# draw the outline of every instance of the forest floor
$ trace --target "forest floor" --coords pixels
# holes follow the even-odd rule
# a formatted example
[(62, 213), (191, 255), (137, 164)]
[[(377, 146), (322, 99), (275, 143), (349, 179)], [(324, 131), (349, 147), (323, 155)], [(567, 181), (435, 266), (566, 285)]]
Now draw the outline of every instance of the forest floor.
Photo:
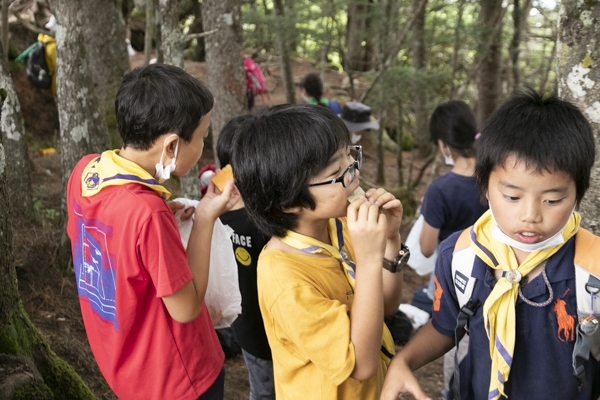
[[(15, 70), (13, 76), (20, 102), (27, 131), (31, 137), (30, 156), (33, 165), (32, 178), (38, 223), (34, 224), (23, 221), (13, 221), (15, 226), (14, 250), (21, 297), (35, 324), (47, 338), (53, 350), (73, 366), (98, 399), (116, 399), (100, 373), (89, 348), (79, 309), (77, 292), (72, 273), (63, 273), (54, 263), (54, 253), (60, 234), (59, 212), (61, 199), (61, 170), (59, 153), (40, 156), (37, 150), (47, 147), (56, 147), (58, 140), (58, 114), (50, 92), (32, 88), (23, 71)], [(246, 368), (242, 356), (226, 359), (225, 400), (240, 400), (248, 398), (248, 381)], [(285, 103), (285, 98), (276, 60), (270, 59), (260, 64), (267, 79), (268, 94), (257, 100), (257, 107)], [(434, 399), (439, 399), (442, 386), (442, 363), (441, 359), (418, 370), (416, 374), (425, 392)], [(377, 166), (376, 150), (373, 138), (365, 135), (359, 143), (364, 147), (365, 159), (361, 174), (362, 182), (375, 182)], [(335, 97), (342, 103), (350, 99), (344, 85), (344, 74), (331, 71), (326, 73), (327, 97)], [(404, 277), (403, 303), (409, 303), (415, 290), (428, 282), (428, 277), (419, 276), (411, 269), (407, 267)], [(386, 187), (395, 188), (399, 185), (395, 154), (385, 152)], [(293, 64), (294, 80), (297, 85), (306, 73), (316, 71), (315, 65), (303, 60), (295, 60)], [(185, 68), (192, 75), (204, 81), (206, 67), (204, 63), (186, 62)], [(413, 193), (413, 199), (420, 199), (432, 175), (431, 166), (426, 169), (422, 182)], [(213, 162), (212, 146), (206, 146), (199, 166)], [(405, 238), (412, 223), (412, 218), (406, 217), (401, 231)], [(143, 63), (143, 55), (138, 54), (131, 59), (132, 68)], [(416, 170), (425, 162), (416, 155), (412, 160)], [(411, 159), (410, 153), (404, 153), (405, 172)]]

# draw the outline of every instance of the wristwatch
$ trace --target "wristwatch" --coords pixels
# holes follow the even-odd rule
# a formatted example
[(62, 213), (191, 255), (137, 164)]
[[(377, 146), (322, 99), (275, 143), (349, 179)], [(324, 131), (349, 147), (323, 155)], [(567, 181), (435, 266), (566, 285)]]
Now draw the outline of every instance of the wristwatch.
[(385, 257), (383, 260), (383, 267), (393, 273), (402, 271), (402, 270), (407, 263), (410, 257), (410, 251), (408, 247), (403, 243), (401, 243), (401, 248), (399, 252), (397, 257), (392, 261), (388, 260)]

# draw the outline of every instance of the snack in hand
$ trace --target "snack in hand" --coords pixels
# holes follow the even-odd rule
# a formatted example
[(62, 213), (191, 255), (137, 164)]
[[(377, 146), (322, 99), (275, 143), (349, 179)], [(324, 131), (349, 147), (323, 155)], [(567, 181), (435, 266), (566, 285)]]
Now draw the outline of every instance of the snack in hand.
[(218, 173), (212, 177), (212, 181), (219, 190), (223, 193), (226, 183), (234, 179), (231, 165), (228, 164)]
[(348, 196), (348, 201), (351, 203), (355, 200), (359, 198), (363, 198), (365, 197), (365, 193), (363, 189), (359, 186), (357, 189)]

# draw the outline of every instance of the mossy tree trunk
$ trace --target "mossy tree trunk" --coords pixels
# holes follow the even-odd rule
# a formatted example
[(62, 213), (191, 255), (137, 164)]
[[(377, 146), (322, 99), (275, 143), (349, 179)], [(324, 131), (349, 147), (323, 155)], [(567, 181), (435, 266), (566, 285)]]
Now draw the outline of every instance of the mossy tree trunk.
[(244, 113), (247, 107), (246, 92), (245, 94), (246, 85), (242, 53), (242, 33), (240, 5), (240, 0), (202, 0), (202, 18), (205, 31), (218, 30), (214, 33), (205, 37), (205, 44), (207, 68), (207, 80), (208, 86), (214, 96), (216, 105), (212, 112), (211, 123), (213, 148), (216, 160), (216, 146), (219, 133), (225, 124), (232, 118)]
[[(69, 177), (75, 165), (84, 155), (92, 153), (100, 153), (110, 147), (107, 128), (99, 108), (89, 68), (82, 30), (82, 21), (81, 0), (54, 0), (52, 5), (57, 19), (56, 31), (57, 53), (57, 66), (56, 70), (57, 84), (57, 103), (60, 126), (60, 143), (63, 193), (66, 194), (66, 188)], [(63, 221), (66, 221), (65, 195), (63, 195), (63, 205), (62, 209)]]
[[(52, 0), (51, 4), (57, 20), (56, 29), (57, 59), (56, 73), (57, 91), (57, 104), (60, 127), (60, 138), (59, 143), (61, 159), (62, 189), (61, 218), (61, 225), (66, 228), (66, 189), (69, 177), (75, 165), (85, 154), (100, 153), (110, 148), (110, 140), (105, 122), (99, 107), (88, 63), (82, 31), (82, 5), (81, 0)], [(60, 268), (64, 268), (68, 265), (71, 258), (71, 247), (64, 228), (57, 251), (56, 263)]]
[(6, 99), (2, 105), (2, 122), (0, 126), (3, 144), (5, 148), (7, 169), (6, 174), (7, 184), (10, 191), (10, 205), (13, 215), (23, 216), (27, 218), (33, 218), (33, 207), (30, 174), (30, 165), (25, 132), (20, 106), (10, 73), (8, 63), (5, 58), (3, 48), (0, 46), (0, 86), (6, 90)]
[[(174, 0), (159, 0), (158, 11), (161, 18), (161, 39), (164, 58), (164, 63), (182, 68), (184, 68), (184, 36), (179, 24), (178, 1)], [(195, 165), (186, 176), (180, 178), (181, 192), (182, 197), (193, 199), (199, 199), (200, 195), (198, 179), (198, 174), (199, 170), (198, 165)]]
[(560, 4), (558, 38), (556, 47), (558, 56), (558, 82), (559, 96), (577, 105), (591, 124), (594, 131), (597, 155), (595, 166), (592, 170), (590, 187), (581, 205), (582, 223), (585, 227), (593, 231), (596, 235), (600, 235), (600, 23), (600, 2), (596, 0), (581, 2), (574, 0), (565, 0)]
[[(58, 358), (50, 348), (46, 340), (29, 319), (18, 294), (17, 278), (12, 249), (12, 232), (9, 208), (9, 194), (7, 190), (7, 167), (3, 139), (0, 143), (0, 370), (12, 372), (0, 374), (0, 398), (43, 399), (88, 399), (93, 400), (94, 396), (69, 364)], [(3, 102), (5, 101), (7, 92), (5, 88), (1, 88)], [(4, 119), (4, 107), (1, 118)]]

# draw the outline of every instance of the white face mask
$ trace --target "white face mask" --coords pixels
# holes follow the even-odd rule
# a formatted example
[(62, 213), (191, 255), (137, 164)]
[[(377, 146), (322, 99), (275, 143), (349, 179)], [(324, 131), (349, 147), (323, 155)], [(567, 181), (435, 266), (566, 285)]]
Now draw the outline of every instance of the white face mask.
[(166, 167), (162, 164), (165, 150), (165, 145), (167, 141), (170, 137), (179, 136), (175, 134), (173, 134), (168, 137), (164, 141), (160, 159), (158, 163), (155, 166), (156, 171), (155, 178), (160, 184), (170, 178), (170, 173), (174, 171), (176, 167), (176, 162), (175, 162), (178, 152), (178, 148), (179, 138), (177, 139), (176, 146), (174, 153), (174, 157), (172, 160), (170, 165)]
[[(441, 145), (440, 148), (440, 150), (444, 158), (445, 165), (454, 166), (455, 163), (449, 148), (447, 145)], [(446, 147), (448, 151), (448, 155), (446, 155), (444, 148)]]
[(490, 205), (489, 206), (495, 226), (492, 236), (495, 239), (506, 245), (513, 247), (525, 252), (531, 252), (538, 251), (561, 245), (565, 242), (563, 234), (565, 226), (563, 228), (551, 237), (540, 242), (529, 244), (522, 243), (508, 236), (499, 228)]

